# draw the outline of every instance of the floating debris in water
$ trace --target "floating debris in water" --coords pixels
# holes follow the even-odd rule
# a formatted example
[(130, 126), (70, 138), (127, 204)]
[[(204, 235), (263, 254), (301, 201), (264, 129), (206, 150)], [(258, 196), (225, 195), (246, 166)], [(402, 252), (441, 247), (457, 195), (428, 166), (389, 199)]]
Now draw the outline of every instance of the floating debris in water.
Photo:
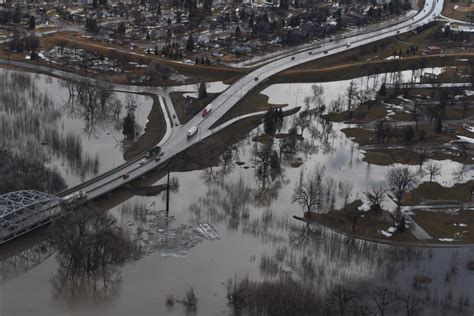
[(210, 224), (206, 222), (199, 223), (194, 227), (187, 225), (182, 225), (175, 227), (171, 225), (175, 220), (174, 216), (167, 217), (165, 210), (158, 211), (152, 208), (145, 211), (145, 220), (137, 230), (137, 234), (138, 240), (145, 256), (157, 252), (162, 256), (184, 257), (188, 254), (190, 249), (205, 240), (214, 240), (219, 239), (217, 230)]

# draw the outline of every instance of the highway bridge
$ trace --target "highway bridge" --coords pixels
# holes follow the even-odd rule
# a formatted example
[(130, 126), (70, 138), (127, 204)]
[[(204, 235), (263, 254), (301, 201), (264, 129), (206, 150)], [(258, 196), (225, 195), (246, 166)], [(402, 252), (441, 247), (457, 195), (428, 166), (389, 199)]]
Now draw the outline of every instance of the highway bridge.
[[(145, 153), (126, 163), (82, 184), (71, 188), (59, 194), (59, 199), (78, 192), (84, 193), (79, 203), (86, 203), (104, 195), (138, 178), (152, 170), (163, 165), (174, 156), (195, 144), (241, 119), (262, 113), (254, 113), (235, 118), (216, 127), (211, 129), (217, 121), (243, 98), (247, 93), (272, 76), (289, 68), (377, 41), (403, 33), (412, 31), (416, 28), (432, 21), (441, 14), (443, 7), (443, 0), (427, 0), (425, 6), (415, 15), (397, 23), (371, 31), (364, 30), (356, 34), (350, 33), (345, 36), (340, 36), (332, 41), (324, 40), (305, 50), (294, 52), (267, 63), (244, 76), (230, 86), (213, 101), (213, 111), (204, 117), (197, 115), (184, 125), (167, 132), (167, 136), (157, 145), (161, 147), (161, 155), (159, 160), (154, 157), (145, 160)], [(0, 244), (10, 240), (48, 223), (58, 216), (61, 206), (57, 197), (47, 196), (42, 201), (30, 206), (34, 209), (33, 213), (37, 221), (29, 220), (20, 205), (17, 209), (17, 216), (10, 212), (10, 218), (15, 218), (14, 222), (0, 216)], [(187, 137), (186, 131), (193, 126), (197, 126), (198, 130), (197, 134), (192, 137)], [(4, 201), (0, 203), (0, 214), (6, 214), (2, 207), (9, 198), (0, 196)], [(164, 102), (161, 97), (160, 102)]]

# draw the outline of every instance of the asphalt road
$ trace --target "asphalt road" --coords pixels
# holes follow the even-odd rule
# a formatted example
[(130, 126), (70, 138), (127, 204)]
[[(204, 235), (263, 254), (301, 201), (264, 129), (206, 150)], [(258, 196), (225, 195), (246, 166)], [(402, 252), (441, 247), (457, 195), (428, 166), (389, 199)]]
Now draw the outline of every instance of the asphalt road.
[[(87, 201), (97, 198), (137, 178), (163, 164), (174, 156), (230, 124), (229, 122), (212, 131), (210, 127), (216, 122), (251, 90), (260, 83), (283, 70), (317, 59), (376, 41), (402, 33), (411, 31), (415, 28), (431, 21), (442, 12), (443, 1), (428, 0), (425, 7), (415, 16), (399, 24), (371, 32), (340, 38), (332, 42), (324, 42), (317, 48), (311, 51), (300, 52), (290, 56), (278, 59), (259, 68), (245, 76), (229, 87), (212, 102), (213, 106), (211, 113), (204, 117), (198, 114), (183, 126), (173, 128), (172, 133), (159, 144), (162, 149), (163, 155), (159, 161), (151, 159), (145, 161), (141, 158), (136, 159), (88, 182), (68, 190), (70, 192), (81, 190), (87, 192)], [(186, 131), (193, 126), (198, 126), (198, 132), (192, 137), (187, 137)], [(124, 174), (128, 175), (127, 179), (122, 178)]]
[[(364, 32), (360, 34), (341, 36), (330, 42), (324, 41), (313, 50), (298, 52), (292, 55), (277, 59), (253, 71), (230, 86), (213, 101), (213, 109), (207, 116), (197, 115), (183, 126), (174, 127), (160, 143), (163, 155), (158, 162), (153, 159), (146, 160), (141, 156), (87, 182), (67, 190), (60, 195), (64, 195), (81, 190), (87, 192), (87, 198), (83, 202), (91, 201), (139, 177), (163, 164), (172, 157), (243, 117), (236, 118), (212, 130), (209, 128), (217, 121), (250, 91), (263, 81), (280, 72), (289, 68), (330, 55), (335, 54), (360, 46), (402, 33), (411, 31), (415, 28), (431, 21), (442, 12), (443, 1), (427, 0), (426, 5), (417, 15), (396, 25), (377, 29), (371, 32)], [(192, 137), (187, 137), (186, 131), (193, 126), (198, 126), (198, 132)], [(137, 88), (124, 86), (118, 90), (136, 92)], [(149, 88), (156, 92), (158, 88)], [(255, 115), (255, 113), (244, 116), (246, 117)], [(63, 75), (59, 71), (51, 71)]]

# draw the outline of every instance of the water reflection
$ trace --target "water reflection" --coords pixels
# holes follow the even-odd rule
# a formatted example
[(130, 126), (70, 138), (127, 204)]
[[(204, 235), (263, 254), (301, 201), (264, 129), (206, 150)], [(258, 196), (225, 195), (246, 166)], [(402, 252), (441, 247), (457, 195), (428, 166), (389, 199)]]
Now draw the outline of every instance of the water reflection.
[(0, 110), (1, 132), (0, 141), (7, 146), (45, 161), (52, 160), (52, 155), (65, 159), (74, 172), (83, 176), (90, 173), (97, 174), (99, 167), (99, 161), (98, 156), (91, 156), (85, 152), (80, 135), (70, 130), (61, 134), (60, 130), (62, 113), (60, 109), (56, 107), (51, 97), (40, 88), (36, 81), (32, 80), (32, 75), (16, 72), (0, 71), (0, 79), (3, 88), (0, 93)]
[(73, 83), (64, 81), (43, 75), (0, 69), (0, 79), (2, 86), (0, 93), (0, 142), (7, 147), (26, 154), (57, 167), (69, 186), (85, 181), (97, 174), (112, 168), (124, 162), (122, 150), (123, 141), (122, 122), (127, 110), (134, 106), (135, 122), (137, 127), (144, 125), (152, 106), (152, 99), (141, 95), (133, 95), (111, 91), (108, 84), (92, 85), (87, 81)]
[(93, 135), (96, 136), (98, 125), (106, 126), (112, 124), (116, 127), (120, 127), (120, 116), (123, 106), (122, 102), (113, 94), (111, 84), (102, 83), (98, 83), (87, 80), (83, 80), (79, 82), (61, 81), (62, 86), (68, 89), (69, 97), (64, 109), (71, 117), (80, 118), (85, 121), (84, 133), (89, 136)]
[[(423, 312), (428, 313), (436, 309), (437, 314), (466, 314), (472, 303), (472, 274), (465, 267), (473, 255), (472, 249), (431, 249), (396, 247), (357, 240), (295, 220), (291, 216), (303, 214), (301, 208), (292, 202), (293, 188), (299, 183), (301, 171), (306, 175), (318, 164), (324, 166), (326, 176), (322, 183), (328, 189), (324, 198), (326, 204), (336, 208), (375, 185), (383, 185), (388, 168), (365, 163), (361, 160), (362, 152), (339, 131), (347, 125), (337, 123), (327, 124), (313, 114), (308, 127), (296, 129), (294, 150), (280, 151), (280, 143), (295, 125), (294, 118), (286, 118), (270, 146), (254, 141), (262, 130), (257, 128), (246, 138), (232, 146), (227, 153), (212, 155), (212, 167), (202, 170), (175, 174), (180, 184), (179, 193), (172, 197), (172, 213), (176, 224), (188, 227), (180, 230), (186, 233), (200, 224), (208, 222), (219, 232), (220, 240), (205, 242), (187, 252), (187, 259), (164, 257), (152, 255), (122, 268), (121, 299), (109, 301), (106, 312), (102, 311), (96, 313), (130, 315), (142, 310), (146, 314), (181, 314), (181, 309), (168, 309), (165, 305), (165, 297), (171, 294), (180, 298), (192, 286), (199, 299), (198, 313), (208, 315), (228, 313), (259, 315), (265, 312), (276, 314), (315, 314), (317, 310), (330, 315), (340, 314), (336, 298), (346, 294), (352, 301), (345, 314), (357, 313), (369, 306), (373, 314), (381, 312), (374, 309), (372, 289), (386, 289), (391, 293), (401, 293), (396, 310), (406, 307), (405, 302), (422, 301)], [(29, 275), (18, 277), (16, 281), (3, 285), (9, 311), (19, 311), (21, 305), (12, 294), (17, 287), (26, 292), (31, 284)], [(167, 233), (180, 232), (175, 230), (166, 230), (165, 216), (158, 211), (146, 213), (157, 224), (150, 229), (162, 246), (172, 239)], [(141, 212), (123, 208), (124, 226), (146, 228), (147, 221)], [(265, 151), (276, 151), (279, 164), (276, 172), (262, 169), (262, 161), (255, 153)], [(255, 194), (278, 182), (282, 184), (274, 193), (264, 194), (263, 202), (256, 201)], [(438, 180), (451, 178), (452, 164), (448, 161), (442, 161), (443, 171)], [(49, 300), (43, 293), (27, 293), (31, 300), (30, 305)], [(328, 104), (333, 96), (330, 88), (324, 85), (324, 102)], [(297, 87), (309, 98), (314, 94), (310, 85)], [(155, 198), (156, 210), (163, 209), (164, 201)], [(38, 271), (40, 280), (51, 278), (48, 272)], [(53, 313), (61, 308), (51, 303), (46, 309)], [(151, 239), (142, 234), (144, 244)], [(153, 227), (163, 230), (159, 234)], [(341, 89), (337, 82), (333, 86)]]
[(59, 266), (55, 276), (52, 277), (51, 282), (57, 296), (69, 301), (85, 300), (92, 299), (99, 301), (112, 297), (117, 294), (121, 280), (119, 267), (129, 260), (138, 259), (141, 255), (141, 250), (131, 238), (129, 233), (118, 226), (113, 216), (100, 211), (91, 205), (87, 205), (74, 210), (70, 215), (62, 218), (55, 222), (52, 227), (52, 239), (57, 252), (56, 258)]

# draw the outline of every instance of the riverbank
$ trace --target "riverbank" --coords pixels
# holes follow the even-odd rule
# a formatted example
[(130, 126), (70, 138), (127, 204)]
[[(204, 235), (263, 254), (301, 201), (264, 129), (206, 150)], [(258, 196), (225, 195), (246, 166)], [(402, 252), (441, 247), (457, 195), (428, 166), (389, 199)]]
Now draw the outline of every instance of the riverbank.
[(154, 146), (159, 143), (164, 136), (167, 128), (166, 123), (163, 112), (159, 103), (159, 96), (152, 94), (144, 94), (149, 96), (153, 99), (153, 103), (152, 108), (149, 114), (147, 123), (144, 129), (144, 133), (138, 137), (138, 139), (125, 148), (123, 156), (126, 161), (130, 160), (146, 151), (151, 149)]

